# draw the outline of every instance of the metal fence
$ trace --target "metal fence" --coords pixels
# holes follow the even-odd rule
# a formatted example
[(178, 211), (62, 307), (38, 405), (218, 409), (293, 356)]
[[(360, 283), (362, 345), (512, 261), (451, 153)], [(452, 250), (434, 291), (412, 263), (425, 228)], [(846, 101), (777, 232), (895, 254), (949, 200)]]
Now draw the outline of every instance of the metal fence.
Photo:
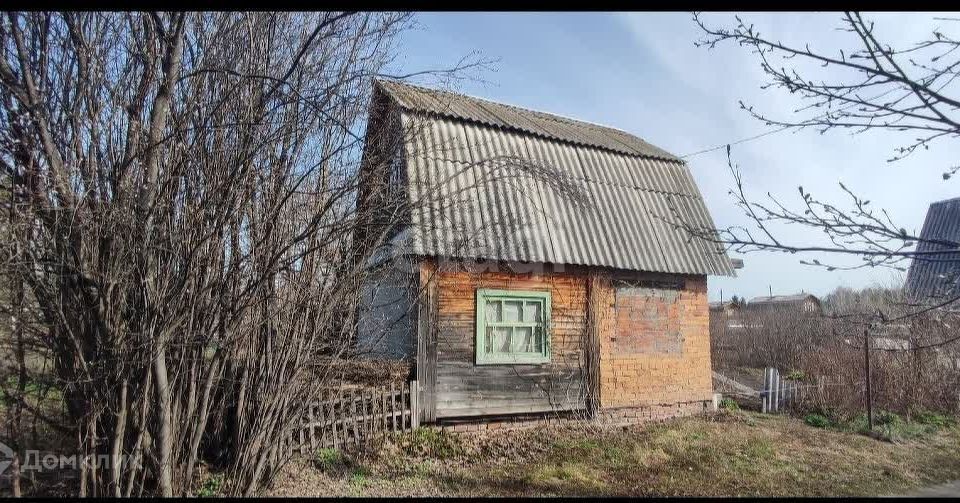
[(322, 448), (344, 449), (353, 447), (359, 448), (365, 441), (388, 432), (411, 431), (419, 426), (418, 405), (418, 381), (398, 385), (371, 387), (332, 389), (322, 391), (318, 399), (306, 406), (299, 427), (294, 431), (290, 444), (292, 452), (307, 453)]
[(767, 367), (764, 371), (763, 384), (759, 394), (761, 405), (761, 413), (774, 413), (786, 410), (792, 410), (817, 404), (831, 403), (828, 396), (837, 386), (861, 386), (863, 383), (853, 382), (843, 382), (839, 377), (819, 376), (811, 382), (787, 379), (783, 378), (777, 368)]

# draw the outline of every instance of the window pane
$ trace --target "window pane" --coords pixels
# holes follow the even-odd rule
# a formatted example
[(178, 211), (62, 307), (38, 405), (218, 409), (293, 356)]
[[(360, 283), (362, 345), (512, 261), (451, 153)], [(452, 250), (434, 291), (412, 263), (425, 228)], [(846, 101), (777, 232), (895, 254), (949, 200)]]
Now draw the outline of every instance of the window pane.
[(532, 351), (538, 353), (542, 353), (544, 350), (544, 332), (542, 327), (536, 327), (534, 334), (533, 343), (533, 347)]
[(502, 317), (503, 315), (502, 322), (516, 322), (521, 321), (521, 307), (523, 303), (522, 301), (514, 300), (503, 300)]
[(513, 352), (529, 353), (534, 351), (533, 336), (533, 331), (532, 327), (516, 327), (513, 336), (514, 341)]
[(509, 327), (492, 327), (489, 329), (492, 339), (492, 353), (508, 353), (510, 349), (511, 337), (511, 333), (512, 329)]
[(541, 318), (541, 309), (542, 303), (539, 301), (527, 301), (524, 306), (523, 321), (532, 323), (535, 322), (540, 322)]
[(502, 312), (501, 301), (497, 300), (488, 300), (485, 307), (486, 321), (491, 322), (497, 322), (502, 321)]

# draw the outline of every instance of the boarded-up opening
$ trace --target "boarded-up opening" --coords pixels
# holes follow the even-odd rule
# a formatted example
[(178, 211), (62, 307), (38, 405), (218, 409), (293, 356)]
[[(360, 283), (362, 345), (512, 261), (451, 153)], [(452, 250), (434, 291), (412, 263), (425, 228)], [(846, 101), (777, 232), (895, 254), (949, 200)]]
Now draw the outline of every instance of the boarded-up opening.
[(682, 354), (683, 336), (681, 329), (682, 307), (680, 300), (682, 285), (671, 282), (649, 281), (640, 281), (634, 282), (618, 281), (615, 290), (615, 330), (611, 340), (615, 354), (661, 354), (678, 355)]

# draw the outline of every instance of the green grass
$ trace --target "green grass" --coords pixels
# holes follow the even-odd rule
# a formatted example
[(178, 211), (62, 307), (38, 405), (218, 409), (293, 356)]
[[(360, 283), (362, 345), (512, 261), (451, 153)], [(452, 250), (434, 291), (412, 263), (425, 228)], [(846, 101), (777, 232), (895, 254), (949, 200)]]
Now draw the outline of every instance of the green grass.
[(727, 411), (735, 411), (740, 409), (738, 403), (734, 400), (730, 398), (723, 398), (720, 402), (719, 407)]
[(943, 430), (956, 426), (956, 422), (953, 418), (940, 414), (927, 411), (919, 412), (906, 417), (890, 411), (879, 410), (874, 413), (874, 423), (871, 431), (867, 414), (861, 414), (851, 417), (845, 418), (829, 411), (821, 413), (814, 412), (804, 416), (804, 421), (807, 425), (819, 428), (829, 428), (837, 431), (850, 432), (865, 435), (890, 442), (901, 442), (926, 438)]
[(223, 478), (219, 475), (212, 475), (206, 479), (205, 479), (197, 493), (197, 497), (210, 497), (217, 496), (223, 484)]
[[(900, 443), (879, 441), (859, 433), (854, 425), (813, 428), (800, 419), (741, 411), (726, 412), (704, 417), (683, 419), (637, 427), (598, 429), (590, 426), (537, 428), (522, 431), (456, 435), (427, 430), (397, 436), (358, 464), (363, 469), (332, 476), (310, 486), (292, 479), (285, 495), (413, 496), (418, 495), (505, 496), (842, 496), (895, 494), (957, 478), (960, 473), (960, 429), (948, 418), (927, 414), (922, 425), (917, 414), (911, 421), (884, 414), (884, 426), (898, 429), (904, 440)], [(905, 435), (916, 424), (927, 428), (919, 435)]]
[(815, 413), (811, 413), (804, 416), (804, 421), (807, 425), (818, 428), (825, 428), (833, 425), (834, 423), (827, 417), (823, 415)]

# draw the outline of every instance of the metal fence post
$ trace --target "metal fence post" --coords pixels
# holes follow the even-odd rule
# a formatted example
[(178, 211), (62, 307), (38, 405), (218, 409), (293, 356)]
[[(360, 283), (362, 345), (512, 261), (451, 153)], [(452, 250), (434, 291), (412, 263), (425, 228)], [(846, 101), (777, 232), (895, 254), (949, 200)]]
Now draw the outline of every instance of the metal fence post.
[(864, 356), (866, 396), (866, 403), (868, 422), (868, 426), (871, 432), (874, 426), (873, 416), (872, 397), (871, 369), (870, 360), (870, 346), (869, 329), (864, 329)]

